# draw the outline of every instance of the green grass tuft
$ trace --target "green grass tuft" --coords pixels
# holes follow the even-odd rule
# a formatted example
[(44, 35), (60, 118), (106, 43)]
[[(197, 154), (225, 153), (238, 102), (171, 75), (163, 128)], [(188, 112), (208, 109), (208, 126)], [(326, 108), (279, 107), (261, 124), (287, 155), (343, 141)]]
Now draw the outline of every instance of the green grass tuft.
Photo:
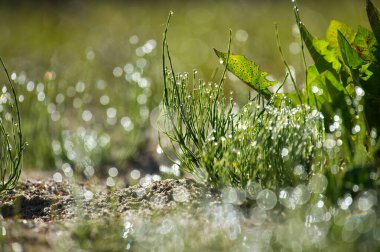
[(1, 96), (0, 126), (0, 194), (5, 191), (15, 187), (19, 179), (21, 173), (23, 152), (25, 145), (22, 134), (20, 112), (16, 92), (8, 71), (2, 59), (0, 57), (0, 61), (4, 70), (9, 84), (3, 87)]

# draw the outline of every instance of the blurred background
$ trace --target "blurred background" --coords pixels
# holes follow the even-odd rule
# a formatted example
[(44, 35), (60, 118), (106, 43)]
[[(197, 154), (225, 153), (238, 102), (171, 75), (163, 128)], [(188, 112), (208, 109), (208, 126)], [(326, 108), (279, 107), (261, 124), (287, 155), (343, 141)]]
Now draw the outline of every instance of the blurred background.
[[(26, 1), (2, 0), (0, 4), (0, 52), (16, 85), (21, 112), (24, 133), (28, 146), (25, 152), (24, 167), (28, 171), (49, 171), (56, 181), (78, 174), (86, 179), (107, 178), (107, 185), (114, 186), (118, 173), (123, 178), (121, 183), (132, 184), (144, 176), (148, 179), (158, 179), (162, 176), (178, 176), (178, 167), (165, 160), (157, 140), (157, 121), (163, 86), (161, 56), (162, 35), (169, 11), (173, 10), (174, 14), (170, 27), (168, 39), (176, 72), (191, 72), (196, 68), (199, 78), (209, 81), (214, 72), (221, 67), (212, 49), (227, 50), (229, 29), (232, 29), (232, 52), (245, 55), (260, 65), (262, 70), (267, 71), (272, 79), (281, 82), (286, 72), (277, 47), (274, 24), (277, 23), (281, 45), (287, 60), (296, 74), (298, 83), (303, 83), (303, 73), (298, 34), (293, 15), (291, 0), (244, 0), (230, 1), (226, 0), (180, 1), (104, 1), (66, 0)], [(340, 0), (330, 1), (298, 0), (302, 19), (313, 35), (322, 38), (331, 19), (336, 19), (354, 27), (360, 25), (368, 27), (364, 0)], [(247, 100), (249, 89), (229, 74), (227, 90), (233, 90), (237, 100), (243, 102)], [(5, 75), (1, 74), (1, 84), (5, 84)]]

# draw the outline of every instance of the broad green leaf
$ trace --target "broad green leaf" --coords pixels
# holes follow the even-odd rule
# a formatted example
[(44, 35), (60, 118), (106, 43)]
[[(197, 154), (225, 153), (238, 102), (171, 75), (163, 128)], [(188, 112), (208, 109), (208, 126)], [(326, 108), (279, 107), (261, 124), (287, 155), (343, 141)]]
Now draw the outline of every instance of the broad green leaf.
[(216, 54), (223, 62), (225, 65), (228, 57), (228, 61), (227, 69), (244, 82), (249, 86), (258, 92), (264, 95), (264, 97), (268, 99), (272, 96), (272, 92), (267, 89), (267, 88), (276, 84), (276, 82), (270, 81), (266, 79), (267, 73), (260, 70), (258, 65), (248, 59), (244, 56), (231, 54), (228, 56), (228, 54), (219, 51), (215, 49), (214, 50)]
[(313, 42), (317, 40), (309, 33), (309, 32), (306, 27), (302, 24), (300, 24), (300, 31), (304, 42), (309, 51), (309, 52), (315, 63), (315, 64), (319, 70), (321, 72), (331, 67), (329, 63), (325, 60), (323, 56), (320, 52), (315, 46), (316, 44)]
[(373, 62), (377, 59), (374, 55), (374, 54), (376, 50), (377, 42), (375, 37), (373, 33), (367, 29), (363, 27), (359, 27), (356, 34), (354, 41), (352, 45), (356, 51), (361, 57), (364, 60)]
[(350, 44), (345, 37), (339, 30), (338, 32), (338, 41), (343, 60), (346, 65), (353, 69), (358, 69), (358, 68), (366, 63), (351, 46)]
[(312, 58), (313, 58), (315, 65), (320, 73), (325, 71), (334, 69), (338, 72), (340, 71), (341, 65), (334, 50), (334, 49), (329, 48), (329, 43), (324, 40), (319, 40), (313, 37), (309, 32), (305, 26), (302, 23), (300, 26), (300, 31), (304, 42), (309, 51)]
[[(315, 39), (313, 42), (314, 49), (315, 47), (316, 51), (318, 51), (329, 64), (328, 65), (329, 68), (324, 69), (327, 70), (332, 70), (331, 67), (337, 72), (340, 72), (341, 68), (341, 62), (339, 61), (338, 54), (339, 56), (338, 48), (332, 48), (330, 47), (328, 42), (324, 40), (319, 40)], [(318, 66), (317, 62), (316, 65)], [(319, 71), (322, 72), (324, 71)]]
[(370, 0), (367, 0), (366, 3), (366, 8), (367, 14), (372, 30), (373, 31), (377, 41), (380, 43), (380, 26), (379, 11)]
[(340, 31), (351, 45), (355, 38), (355, 32), (352, 28), (345, 24), (335, 20), (332, 20), (327, 30), (326, 35), (326, 39), (329, 43), (331, 47), (335, 48), (339, 48), (338, 35), (338, 31)]

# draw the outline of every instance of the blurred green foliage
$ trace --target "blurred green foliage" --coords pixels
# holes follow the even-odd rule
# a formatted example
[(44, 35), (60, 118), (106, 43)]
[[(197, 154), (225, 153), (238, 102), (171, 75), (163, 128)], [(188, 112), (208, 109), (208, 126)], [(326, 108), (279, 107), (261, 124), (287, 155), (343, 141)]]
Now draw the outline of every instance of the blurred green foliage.
[[(129, 136), (121, 129), (120, 120), (126, 116), (134, 122), (139, 120), (141, 108), (151, 117), (161, 99), (162, 84), (160, 50), (156, 49), (143, 57), (135, 50), (140, 50), (147, 41), (153, 40), (160, 44), (167, 12), (172, 9), (179, 18), (172, 26), (170, 38), (172, 50), (176, 52), (173, 61), (176, 67), (190, 71), (196, 69), (206, 80), (211, 79), (216, 69), (212, 48), (222, 48), (228, 36), (228, 27), (233, 31), (232, 50), (256, 59), (256, 63), (268, 72), (273, 73), (270, 77), (276, 81), (281, 80), (285, 72), (277, 53), (273, 23), (278, 21), (285, 53), (296, 72), (300, 68), (299, 61), (300, 56), (295, 42), (298, 38), (290, 10), (290, 1), (210, 1), (14, 1), (1, 1), (0, 6), (0, 52), (15, 78), (17, 90), (24, 99), (21, 109), (24, 125), (25, 137), (29, 145), (28, 150), (25, 154), (25, 168), (52, 169), (68, 162), (72, 166), (77, 165), (65, 155), (64, 138), (95, 133), (99, 137), (104, 133), (111, 137), (108, 145), (90, 155), (97, 160), (91, 163), (99, 168), (116, 165), (126, 170), (130, 159), (142, 152), (155, 150), (156, 136), (148, 119), (136, 124)], [(304, 21), (310, 23), (309, 29), (321, 34), (332, 16), (349, 24), (361, 22), (366, 17), (357, 14), (358, 1), (350, 1), (342, 6), (341, 1), (327, 2), (304, 1), (301, 5), (305, 17)], [(135, 70), (150, 83), (149, 91), (144, 91), (129, 80), (123, 80), (126, 74), (123, 69), (123, 77), (115, 77), (113, 72), (124, 68), (128, 64), (135, 66)], [(117, 127), (101, 122), (103, 116), (110, 107), (117, 109)], [(248, 89), (242, 85), (234, 85), (237, 101), (246, 100)], [(66, 96), (79, 83), (85, 83), (85, 93), (76, 92), (73, 96)], [(83, 114), (90, 110), (93, 117), (92, 123), (83, 123)], [(109, 105), (105, 106), (95, 102), (105, 95), (111, 99)], [(45, 99), (39, 102), (37, 87), (40, 83)], [(60, 114), (60, 121), (52, 122), (52, 109)], [(137, 61), (143, 58), (145, 62), (144, 68), (136, 69)], [(58, 104), (56, 99), (61, 94), (65, 95), (65, 101)], [(147, 101), (142, 105), (137, 103), (138, 94), (145, 94), (139, 98)], [(32, 91), (26, 90), (29, 81), (35, 83)], [(104, 90), (98, 88), (102, 80), (107, 84)], [(240, 82), (229, 75), (229, 83)], [(83, 102), (80, 108), (76, 107), (79, 100)], [(80, 138), (71, 142), (82, 143)], [(302, 74), (296, 77), (302, 81)]]

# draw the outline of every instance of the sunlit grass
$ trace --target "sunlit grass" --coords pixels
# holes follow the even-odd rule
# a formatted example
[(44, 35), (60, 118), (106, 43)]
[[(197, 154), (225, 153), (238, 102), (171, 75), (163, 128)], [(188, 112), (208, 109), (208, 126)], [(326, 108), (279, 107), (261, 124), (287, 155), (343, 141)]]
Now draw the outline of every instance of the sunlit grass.
[(293, 184), (298, 180), (307, 180), (311, 174), (317, 172), (324, 172), (323, 166), (325, 162), (323, 146), (324, 142), (324, 127), (323, 116), (316, 109), (301, 106), (292, 108), (285, 101), (278, 107), (274, 106), (271, 101), (267, 102), (259, 95), (250, 101), (239, 110), (232, 97), (228, 98), (224, 93), (225, 71), (222, 75), (220, 83), (206, 83), (202, 80), (197, 81), (195, 72), (191, 78), (187, 73), (177, 75), (174, 71), (166, 38), (166, 29), (163, 44), (164, 89), (163, 100), (163, 132), (168, 138), (183, 170), (215, 186), (230, 186), (244, 187), (250, 182), (259, 182), (265, 187), (276, 187), (286, 184)]
[(16, 186), (20, 176), (23, 163), (23, 153), (25, 146), (25, 142), (23, 136), (20, 111), (18, 98), (13, 83), (2, 59), (0, 57), (1, 66), (6, 77), (7, 84), (3, 86), (0, 98), (0, 196), (4, 191), (12, 189)]
[[(19, 43), (25, 36), (36, 51), (47, 49), (40, 56), (26, 50), (9, 50), (14, 71), (10, 77), (15, 82), (29, 148), (24, 163), (30, 168), (54, 170), (53, 178), (58, 184), (67, 179), (74, 185), (83, 178), (91, 181), (89, 188), (78, 190), (75, 195), (78, 212), (82, 211), (83, 201), (96, 203), (97, 198), (95, 174), (105, 178), (103, 193), (113, 196), (126, 182), (138, 184), (137, 200), (144, 199), (144, 205), (139, 209), (139, 202), (129, 202), (127, 213), (112, 208), (103, 211), (112, 214), (93, 220), (82, 218), (76, 219), (60, 230), (56, 244), (50, 243), (54, 251), (65, 251), (69, 248), (82, 251), (145, 251), (154, 248), (164, 251), (201, 251), (302, 250), (378, 248), (379, 244), (378, 205), (378, 170), (375, 154), (378, 150), (376, 130), (367, 131), (362, 111), (358, 108), (363, 105), (360, 95), (354, 98), (353, 111), (354, 125), (349, 129), (344, 128), (339, 112), (328, 123), (314, 107), (303, 105), (293, 106), (286, 100), (276, 105), (260, 96), (251, 97), (231, 74), (215, 72), (217, 59), (210, 48), (223, 46), (227, 36), (226, 27), (233, 26), (231, 47), (255, 58), (281, 84), (284, 68), (277, 56), (272, 22), (265, 22), (264, 18), (286, 20), (278, 26), (284, 32), (283, 49), (295, 81), (302, 84), (302, 67), (297, 27), (284, 12), (289, 13), (288, 3), (272, 3), (254, 5), (248, 1), (238, 6), (231, 2), (197, 4), (188, 3), (176, 13), (182, 17), (172, 28), (171, 49), (173, 53), (164, 66), (164, 98), (158, 114), (162, 84), (160, 52), (156, 47), (164, 27), (162, 19), (168, 9), (151, 3), (142, 8), (137, 5), (95, 5), (89, 9), (87, 22), (80, 26), (75, 25), (83, 18), (83, 10), (73, 15), (57, 10), (66, 22), (55, 16), (42, 33), (39, 21), (29, 26), (30, 30), (16, 36), (14, 31), (25, 26), (17, 18), (7, 34)], [(182, 188), (164, 188), (167, 198), (145, 193), (151, 182), (162, 179), (158, 174), (145, 174), (128, 163), (138, 155), (147, 160), (145, 149), (156, 150), (159, 157), (164, 150), (175, 164), (161, 164), (160, 171), (171, 173), (167, 176), (190, 175), (216, 190), (203, 193), (214, 197), (187, 209), (177, 208), (190, 193)], [(8, 243), (7, 229), (0, 218), (0, 248), (16, 250), (19, 243)], [(321, 7), (314, 3), (315, 10), (307, 8), (305, 20), (321, 20), (310, 25), (322, 25), (324, 19), (316, 11)], [(149, 218), (144, 215), (146, 209), (158, 207), (165, 210), (166, 202), (177, 211), (160, 212)], [(156, 127), (162, 129), (161, 146), (156, 146)], [(180, 74), (174, 72), (177, 68), (199, 70)], [(349, 9), (355, 8), (357, 2), (341, 7)], [(324, 14), (337, 11), (333, 8), (326, 8)], [(292, 83), (285, 77), (286, 91)], [(237, 92), (229, 93), (231, 82)], [(133, 14), (140, 17), (135, 20), (127, 19)], [(37, 14), (31, 12), (30, 19), (37, 18)], [(165, 40), (163, 52), (168, 49)]]
[[(7, 62), (16, 75), (15, 80), (21, 83), (23, 78), (27, 79), (24, 86), (31, 80), (34, 84), (33, 92), (24, 92), (25, 88), (19, 88), (26, 104), (21, 112), (25, 115), (25, 131), (32, 150), (25, 155), (25, 167), (50, 170), (57, 166), (56, 155), (52, 151), (51, 143), (59, 150), (57, 143), (63, 142), (62, 131), (65, 136), (75, 135), (79, 126), (83, 116), (88, 118), (92, 112), (93, 118), (105, 113), (107, 108), (98, 104), (95, 100), (110, 98), (110, 107), (117, 109), (117, 116), (133, 114), (137, 118), (141, 107), (148, 108), (151, 112), (160, 102), (160, 92), (155, 92), (163, 87), (160, 75), (160, 54), (157, 49), (149, 53), (149, 57), (141, 56), (142, 47), (150, 40), (160, 41), (164, 23), (161, 18), (166, 15), (169, 6), (152, 2), (141, 6), (135, 3), (122, 4), (118, 3), (109, 4), (97, 3), (78, 6), (70, 4), (57, 8), (41, 5), (40, 9), (30, 12), (27, 5), (16, 8), (4, 6), (0, 20), (3, 20), (1, 30), (5, 39), (0, 42), (0, 47)], [(289, 3), (273, 3), (247, 2), (237, 6), (226, 1), (215, 6), (212, 1), (205, 1), (203, 7), (188, 1), (186, 4), (170, 3), (170, 8), (174, 9), (178, 15), (184, 17), (172, 25), (173, 35), (171, 46), (176, 53), (173, 57), (174, 63), (182, 69), (196, 68), (207, 83), (215, 68), (212, 47), (223, 47), (226, 35), (226, 27), (232, 27), (233, 47), (254, 57), (268, 71), (272, 70), (275, 79), (282, 79), (283, 67), (278, 59), (275, 47), (273, 21), (281, 20), (280, 28), (284, 31), (281, 36), (286, 47), (291, 43), (293, 49), (285, 50), (294, 59), (290, 63), (296, 67), (299, 55), (290, 53), (296, 47), (295, 40), (297, 36), (288, 9)], [(132, 64), (151, 85), (151, 92), (140, 93), (140, 102), (146, 98), (147, 102), (144, 106), (137, 106), (135, 92), (125, 85), (124, 76), (116, 79), (112, 73), (124, 68), (127, 64)], [(111, 156), (102, 164), (113, 163), (119, 164), (123, 154), (129, 152), (128, 157), (135, 151), (122, 147), (130, 144), (109, 145)], [(88, 122), (84, 122), (86, 132), (97, 132), (97, 136), (110, 134), (112, 125)], [(319, 7), (309, 3), (304, 3), (308, 19), (329, 20), (330, 8), (324, 11), (325, 18), (316, 13)], [(144, 142), (150, 125), (137, 123), (134, 128), (144, 127), (144, 134), (129, 134), (132, 142), (140, 139)], [(238, 85), (234, 85), (238, 91), (234, 93), (238, 104), (246, 99), (245, 89)], [(78, 83), (85, 83), (85, 91), (78, 93), (71, 97), (67, 96)], [(45, 97), (43, 101), (38, 101), (37, 85), (43, 83)], [(147, 65), (142, 69), (137, 69), (136, 65), (139, 58), (145, 59)], [(345, 15), (350, 15), (354, 4), (345, 6)], [(105, 80), (106, 86), (105, 90), (98, 90), (98, 84)], [(70, 111), (75, 99), (77, 107), (82, 102), (81, 108), (74, 108), (75, 114)], [(61, 123), (47, 119), (52, 116), (59, 122), (69, 118), (69, 122)], [(124, 125), (129, 125), (128, 118), (124, 118)], [(67, 98), (61, 103), (62, 94)], [(68, 158), (63, 158), (61, 163), (65, 163)], [(249, 14), (253, 19), (244, 18)], [(315, 26), (322, 32), (323, 27)], [(112, 130), (115, 136), (119, 131)], [(268, 17), (271, 21), (263, 22)], [(343, 16), (344, 20), (352, 20)], [(62, 152), (67, 151), (61, 146)], [(198, 25), (207, 22), (208, 25)], [(7, 22), (10, 18), (14, 22)]]

